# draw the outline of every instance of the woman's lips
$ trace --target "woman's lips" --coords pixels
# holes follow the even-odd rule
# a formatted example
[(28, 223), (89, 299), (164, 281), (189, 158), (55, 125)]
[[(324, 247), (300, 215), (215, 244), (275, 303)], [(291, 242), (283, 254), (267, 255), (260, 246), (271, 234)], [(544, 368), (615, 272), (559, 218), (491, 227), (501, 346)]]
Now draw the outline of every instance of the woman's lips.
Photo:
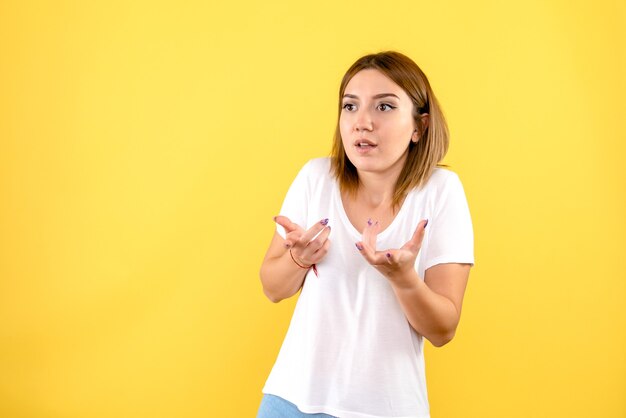
[(366, 143), (358, 143), (354, 146), (359, 154), (367, 154), (373, 151), (377, 146), (372, 144)]

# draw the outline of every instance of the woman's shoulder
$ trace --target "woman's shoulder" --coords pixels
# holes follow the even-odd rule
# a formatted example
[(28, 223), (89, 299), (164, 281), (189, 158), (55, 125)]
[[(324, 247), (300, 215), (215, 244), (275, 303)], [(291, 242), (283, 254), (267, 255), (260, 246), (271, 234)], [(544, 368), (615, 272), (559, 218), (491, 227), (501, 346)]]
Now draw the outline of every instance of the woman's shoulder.
[(458, 174), (450, 169), (442, 167), (435, 167), (431, 175), (423, 186), (415, 191), (415, 198), (429, 200), (434, 202), (446, 200), (451, 195), (457, 195), (460, 193), (464, 193), (464, 189), (462, 183)]
[(314, 158), (307, 161), (302, 165), (294, 181), (296, 183), (309, 188), (316, 188), (323, 187), (328, 184), (331, 184), (333, 180), (330, 169), (330, 158), (326, 157), (327, 158)]
[(319, 158), (314, 158), (307, 161), (302, 167), (300, 171), (302, 176), (303, 175), (309, 178), (315, 179), (330, 178), (331, 176), (331, 170), (330, 157), (321, 157)]
[(435, 167), (433, 170), (424, 187), (424, 189), (431, 190), (440, 190), (444, 189), (452, 184), (460, 183), (460, 179), (457, 173), (447, 168), (441, 167)]
[(310, 170), (321, 173), (322, 172), (330, 172), (330, 157), (321, 157), (317, 158), (309, 159), (305, 165)]

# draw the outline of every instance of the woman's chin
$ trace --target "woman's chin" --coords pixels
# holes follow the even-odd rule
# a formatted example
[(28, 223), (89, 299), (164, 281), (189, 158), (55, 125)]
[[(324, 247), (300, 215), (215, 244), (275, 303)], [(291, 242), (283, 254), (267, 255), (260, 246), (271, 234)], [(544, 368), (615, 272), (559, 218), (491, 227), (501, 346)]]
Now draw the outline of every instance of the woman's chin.
[(376, 166), (375, 162), (370, 159), (359, 158), (359, 156), (352, 156), (348, 158), (349, 160), (359, 172), (376, 171)]
[(355, 164), (358, 173), (379, 173), (385, 171), (385, 170), (378, 165), (370, 162), (366, 163)]
[(379, 159), (369, 158), (359, 158), (358, 157), (349, 159), (355, 167), (358, 173), (387, 174), (396, 173), (398, 176), (405, 162), (402, 158), (396, 162), (382, 161)]

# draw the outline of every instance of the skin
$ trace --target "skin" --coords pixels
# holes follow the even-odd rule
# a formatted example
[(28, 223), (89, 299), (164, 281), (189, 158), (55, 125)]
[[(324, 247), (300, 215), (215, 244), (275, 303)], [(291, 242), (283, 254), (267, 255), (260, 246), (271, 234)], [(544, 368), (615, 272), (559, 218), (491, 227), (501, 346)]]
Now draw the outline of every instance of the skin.
[[(376, 249), (376, 236), (392, 223), (395, 215), (392, 205), (394, 186), (407, 157), (409, 141), (418, 142), (419, 136), (412, 114), (413, 104), (404, 90), (379, 71), (369, 69), (360, 71), (348, 83), (342, 103), (343, 109), (339, 121), (344, 149), (348, 157), (357, 169), (360, 185), (355, 195), (341, 195), (344, 209), (354, 227), (362, 233), (362, 240), (355, 244), (355, 249), (388, 280), (411, 326), (434, 345), (440, 347), (452, 340), (460, 320), (462, 304), (471, 265), (455, 263), (438, 264), (426, 270), (424, 280), (419, 277), (414, 267), (427, 225), (427, 220), (420, 221), (410, 240), (398, 249)], [(302, 286), (307, 271), (292, 261), (292, 256), (304, 267), (322, 261), (329, 249), (331, 227), (321, 222), (305, 230), (282, 215), (274, 220), (287, 231), (286, 239), (275, 233), (262, 265), (260, 273), (264, 291), (269, 299), (276, 302), (294, 295)], [(374, 146), (360, 153), (354, 142), (368, 140)], [(428, 115), (424, 113), (423, 117), (428, 123)], [(365, 220), (361, 214), (370, 214)]]

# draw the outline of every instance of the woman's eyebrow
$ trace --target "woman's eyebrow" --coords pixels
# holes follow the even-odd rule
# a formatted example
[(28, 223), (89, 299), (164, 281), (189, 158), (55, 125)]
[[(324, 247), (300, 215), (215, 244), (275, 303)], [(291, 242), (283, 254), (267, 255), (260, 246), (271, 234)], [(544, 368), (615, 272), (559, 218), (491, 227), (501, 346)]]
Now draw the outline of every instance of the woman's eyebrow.
[[(394, 97), (398, 99), (400, 98), (396, 95), (392, 93), (381, 93), (373, 96), (372, 97), (372, 98), (377, 99), (387, 97)], [(342, 97), (347, 98), (358, 99), (358, 96), (351, 94), (344, 94), (344, 96)]]

